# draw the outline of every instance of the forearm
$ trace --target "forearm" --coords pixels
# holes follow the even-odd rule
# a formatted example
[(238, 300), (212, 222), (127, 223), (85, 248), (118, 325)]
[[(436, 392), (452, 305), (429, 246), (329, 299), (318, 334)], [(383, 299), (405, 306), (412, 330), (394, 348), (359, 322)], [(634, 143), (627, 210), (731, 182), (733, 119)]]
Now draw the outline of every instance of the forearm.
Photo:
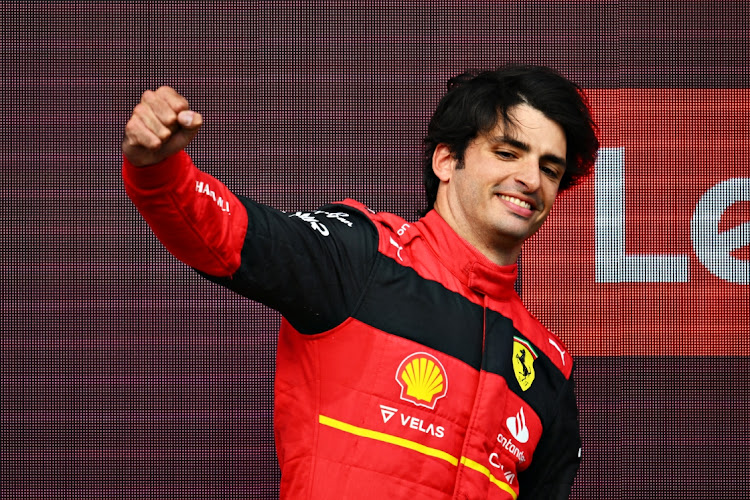
[(124, 158), (122, 172), (126, 192), (162, 244), (177, 258), (188, 265), (210, 275), (224, 277), (232, 275), (240, 266), (240, 255), (247, 228), (247, 211), (225, 185), (213, 177), (197, 169), (188, 155), (181, 151), (159, 163), (144, 167), (137, 167)]

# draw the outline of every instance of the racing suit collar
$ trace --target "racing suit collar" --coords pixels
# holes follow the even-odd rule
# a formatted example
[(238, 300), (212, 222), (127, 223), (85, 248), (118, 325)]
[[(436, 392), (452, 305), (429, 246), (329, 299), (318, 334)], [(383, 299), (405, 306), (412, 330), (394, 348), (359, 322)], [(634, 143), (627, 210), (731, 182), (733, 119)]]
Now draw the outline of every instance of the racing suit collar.
[(424, 229), (423, 233), (428, 244), (432, 247), (440, 261), (457, 277), (471, 289), (484, 295), (499, 299), (515, 296), (514, 284), (517, 277), (517, 264), (502, 266), (495, 264), (475, 248), (459, 236), (435, 210), (431, 210), (421, 220)]

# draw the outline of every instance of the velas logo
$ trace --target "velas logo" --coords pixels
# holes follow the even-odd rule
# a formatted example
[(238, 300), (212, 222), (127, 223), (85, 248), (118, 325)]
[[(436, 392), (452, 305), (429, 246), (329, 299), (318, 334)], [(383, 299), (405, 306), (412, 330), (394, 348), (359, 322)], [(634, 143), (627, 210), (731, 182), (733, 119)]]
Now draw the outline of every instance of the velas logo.
[(538, 356), (536, 352), (532, 347), (530, 343), (523, 339), (518, 337), (514, 337), (513, 352), (513, 357), (512, 361), (516, 378), (522, 390), (525, 391), (530, 388), (535, 378), (534, 362)]
[(401, 399), (426, 408), (434, 409), (436, 402), (447, 394), (448, 381), (445, 369), (438, 359), (428, 353), (418, 352), (405, 358), (400, 364), (396, 372), (396, 380), (401, 388)]

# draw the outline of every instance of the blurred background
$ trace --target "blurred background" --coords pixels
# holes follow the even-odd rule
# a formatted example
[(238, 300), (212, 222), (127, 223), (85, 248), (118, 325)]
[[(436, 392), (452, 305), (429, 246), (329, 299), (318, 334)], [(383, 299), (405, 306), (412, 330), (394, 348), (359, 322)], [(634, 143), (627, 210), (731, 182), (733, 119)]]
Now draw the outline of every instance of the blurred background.
[(3, 2), (0, 155), (2, 310), (2, 480), (2, 498), (276, 498), (279, 478), (273, 443), (272, 390), (278, 314), (202, 280), (163, 249), (125, 196), (120, 176), (123, 127), (143, 91), (167, 84), (179, 90), (206, 121), (189, 150), (197, 165), (240, 193), (281, 209), (307, 209), (348, 197), (414, 221), (422, 207), (421, 139), (447, 79), (463, 71), (514, 62), (550, 65), (586, 88), (601, 128), (603, 149), (594, 177), (559, 199), (547, 226), (528, 244), (521, 257), (519, 291), (530, 309), (569, 346), (577, 360), (576, 378), (584, 451), (572, 499), (662, 498), (749, 498), (750, 454), (750, 84), (747, 2), (658, 1), (280, 1), (268, 2)]

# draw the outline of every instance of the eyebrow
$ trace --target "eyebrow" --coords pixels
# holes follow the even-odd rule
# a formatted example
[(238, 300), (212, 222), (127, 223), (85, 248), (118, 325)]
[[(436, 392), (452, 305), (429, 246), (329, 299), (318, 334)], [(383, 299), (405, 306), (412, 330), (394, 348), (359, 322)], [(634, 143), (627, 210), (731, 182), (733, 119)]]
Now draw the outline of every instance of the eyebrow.
[[(510, 146), (526, 152), (530, 152), (531, 148), (528, 144), (512, 137), (505, 135), (501, 136), (490, 137), (490, 141), (496, 144), (506, 144)], [(555, 164), (564, 168), (567, 167), (567, 163), (565, 159), (553, 154), (546, 154), (541, 156), (540, 160)]]

